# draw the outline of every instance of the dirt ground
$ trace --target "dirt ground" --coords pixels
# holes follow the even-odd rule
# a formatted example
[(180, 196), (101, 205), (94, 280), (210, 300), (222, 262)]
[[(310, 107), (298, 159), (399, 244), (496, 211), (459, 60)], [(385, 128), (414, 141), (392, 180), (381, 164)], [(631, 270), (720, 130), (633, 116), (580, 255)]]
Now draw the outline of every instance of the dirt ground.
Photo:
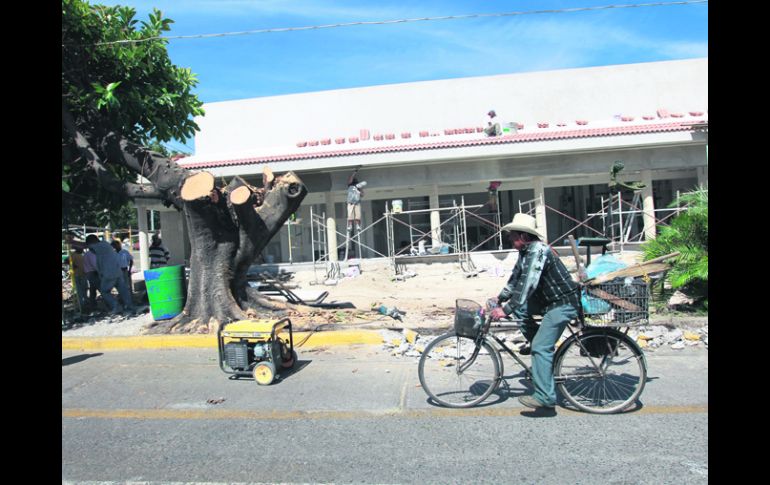
[[(324, 302), (350, 302), (355, 308), (338, 310), (320, 310), (305, 307), (299, 312), (288, 313), (297, 330), (356, 328), (408, 328), (416, 330), (436, 329), (449, 329), (453, 323), (455, 300), (461, 298), (473, 300), (481, 304), (488, 298), (497, 295), (506, 282), (512, 268), (511, 264), (484, 267), (477, 265), (479, 272), (472, 276), (463, 272), (457, 262), (407, 265), (405, 270), (416, 275), (401, 281), (394, 280), (387, 260), (363, 260), (360, 275), (353, 277), (344, 277), (334, 285), (323, 285), (324, 271), (320, 269), (315, 272), (307, 265), (283, 267), (293, 275), (285, 284), (297, 287), (291, 290), (305, 300), (314, 298), (324, 291), (330, 292)], [(98, 314), (63, 329), (63, 336), (140, 335), (153, 320), (148, 312), (134, 317), (113, 321)], [(371, 310), (381, 305), (400, 310), (403, 315), (401, 321)], [(633, 265), (640, 260), (640, 252), (626, 252), (614, 255)], [(563, 257), (568, 269), (574, 270), (575, 265), (573, 257)], [(285, 301), (280, 296), (275, 299)]]
[[(486, 267), (477, 265), (477, 273), (471, 275), (462, 271), (458, 263), (439, 263), (407, 265), (405, 271), (416, 275), (401, 281), (394, 280), (388, 262), (383, 260), (373, 261), (364, 260), (361, 269), (361, 274), (352, 278), (343, 278), (334, 286), (322, 285), (323, 275), (321, 270), (315, 276), (312, 270), (296, 272), (290, 282), (299, 286), (295, 292), (305, 299), (312, 298), (324, 291), (330, 292), (325, 302), (339, 301), (352, 303), (359, 310), (367, 313), (346, 323), (362, 326), (369, 320), (385, 327), (391, 326), (416, 329), (437, 328), (451, 328), (453, 321), (455, 302), (459, 298), (472, 300), (482, 304), (489, 298), (497, 295), (508, 280), (513, 265), (507, 264)], [(373, 307), (382, 305), (405, 312), (401, 322), (369, 311)], [(626, 252), (614, 255), (628, 264), (634, 264), (641, 261), (641, 252)], [(575, 269), (574, 257), (563, 257), (563, 261), (571, 272)]]

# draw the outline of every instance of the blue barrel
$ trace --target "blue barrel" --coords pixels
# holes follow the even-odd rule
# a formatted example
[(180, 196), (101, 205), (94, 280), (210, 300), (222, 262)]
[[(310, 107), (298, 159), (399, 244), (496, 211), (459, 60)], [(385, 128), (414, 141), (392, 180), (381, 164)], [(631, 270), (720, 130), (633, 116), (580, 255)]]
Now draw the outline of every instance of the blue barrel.
[(155, 321), (173, 318), (184, 310), (186, 294), (185, 289), (185, 278), (184, 267), (181, 265), (156, 268), (144, 271), (145, 282), (152, 315)]

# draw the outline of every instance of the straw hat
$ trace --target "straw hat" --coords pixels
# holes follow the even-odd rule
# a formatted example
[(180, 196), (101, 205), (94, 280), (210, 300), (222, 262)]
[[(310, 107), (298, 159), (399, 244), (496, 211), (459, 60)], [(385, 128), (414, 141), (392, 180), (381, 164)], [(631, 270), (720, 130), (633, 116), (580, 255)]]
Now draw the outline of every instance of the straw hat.
[(536, 221), (533, 217), (523, 213), (515, 214), (511, 223), (507, 224), (501, 228), (501, 231), (507, 232), (508, 231), (517, 231), (532, 234), (543, 240), (545, 239), (543, 234), (536, 229)]

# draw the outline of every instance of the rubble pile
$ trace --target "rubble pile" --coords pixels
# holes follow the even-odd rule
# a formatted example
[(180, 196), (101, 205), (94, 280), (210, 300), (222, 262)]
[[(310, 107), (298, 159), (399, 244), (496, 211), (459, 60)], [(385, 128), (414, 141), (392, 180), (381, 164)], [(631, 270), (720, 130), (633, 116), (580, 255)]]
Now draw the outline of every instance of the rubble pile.
[(645, 352), (649, 352), (664, 346), (669, 346), (673, 349), (678, 350), (682, 349), (686, 346), (703, 346), (708, 349), (708, 325), (696, 328), (673, 328), (662, 325), (647, 325), (649, 326), (632, 327), (628, 333), (630, 337), (634, 339)]
[[(662, 325), (649, 325), (645, 326), (632, 327), (627, 334), (646, 352), (653, 352), (657, 349), (666, 346), (676, 350), (694, 346), (708, 348), (708, 325), (696, 328), (679, 328)], [(383, 340), (382, 348), (392, 355), (399, 357), (420, 357), (427, 346), (437, 335), (421, 335), (409, 329), (404, 329), (400, 332), (393, 330), (380, 330)], [(520, 330), (515, 330), (510, 332), (504, 332), (494, 333), (501, 339), (513, 350), (517, 351), (526, 341)], [(557, 347), (571, 335), (567, 328), (559, 341)]]
[[(383, 337), (383, 349), (395, 356), (414, 357), (420, 357), (425, 349), (438, 335), (425, 336), (418, 334), (412, 330), (408, 329), (404, 329), (400, 332), (389, 330), (381, 330), (380, 332)], [(500, 338), (513, 350), (517, 350), (525, 343), (525, 339), (520, 331), (516, 330), (511, 332), (506, 332), (494, 333)]]

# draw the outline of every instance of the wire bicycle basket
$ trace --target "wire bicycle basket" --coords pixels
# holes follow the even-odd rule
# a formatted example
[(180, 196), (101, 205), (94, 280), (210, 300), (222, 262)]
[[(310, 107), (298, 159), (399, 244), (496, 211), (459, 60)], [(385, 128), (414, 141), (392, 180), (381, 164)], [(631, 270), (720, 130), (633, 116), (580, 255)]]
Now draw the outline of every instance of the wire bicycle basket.
[(587, 286), (583, 289), (582, 304), (587, 324), (601, 326), (635, 323), (642, 324), (647, 323), (649, 319), (649, 302), (650, 292), (649, 285), (641, 278), (619, 278), (597, 285)]
[(478, 334), (485, 320), (481, 314), (482, 306), (474, 301), (466, 299), (457, 299), (456, 302), (454, 328), (457, 335), (467, 337), (475, 338)]

